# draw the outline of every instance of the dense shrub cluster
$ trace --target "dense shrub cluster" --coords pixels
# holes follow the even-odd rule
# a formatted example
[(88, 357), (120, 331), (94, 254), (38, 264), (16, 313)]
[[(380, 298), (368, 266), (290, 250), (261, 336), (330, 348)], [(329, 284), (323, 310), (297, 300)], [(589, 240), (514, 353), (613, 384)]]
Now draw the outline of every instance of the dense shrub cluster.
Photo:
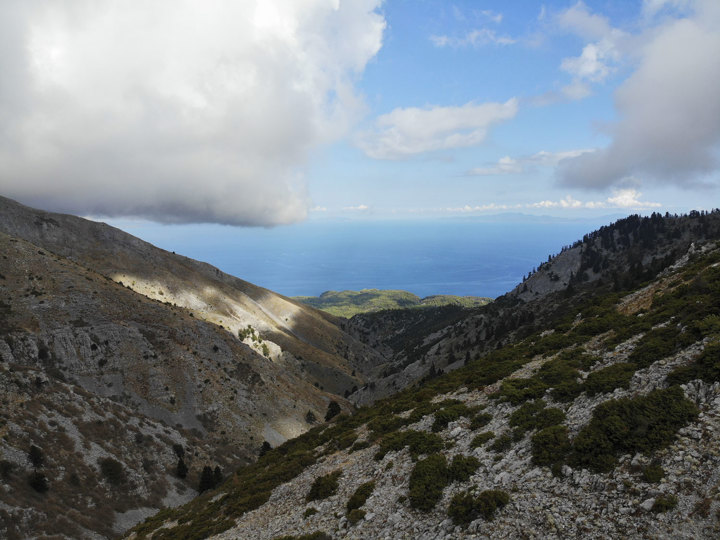
[(611, 392), (618, 388), (628, 388), (631, 380), (637, 368), (633, 363), (618, 363), (590, 373), (584, 383), (583, 388), (590, 397), (598, 394)]
[(399, 451), (408, 446), (410, 454), (414, 459), (423, 454), (429, 454), (440, 451), (444, 445), (444, 441), (440, 436), (435, 434), (412, 430), (398, 432), (392, 433), (383, 438), (380, 443), (380, 448), (375, 455), (375, 460), (381, 460), (389, 451)]
[(452, 499), (448, 508), (448, 514), (456, 525), (466, 525), (481, 517), (488, 521), (493, 519), (497, 510), (502, 508), (509, 503), (510, 499), (509, 495), (505, 492), (500, 490), (485, 490), (476, 497), (467, 492), (456, 494)]
[(435, 412), (435, 417), (432, 426), (432, 432), (439, 432), (446, 428), (449, 423), (456, 420), (462, 416), (469, 417), (472, 411), (463, 403), (461, 402), (449, 405)]
[(449, 477), (451, 481), (463, 482), (468, 480), (475, 472), (478, 468), (480, 464), (479, 460), (472, 456), (455, 455), (448, 469)]
[(568, 436), (568, 430), (566, 426), (560, 425), (552, 425), (541, 430), (534, 434), (531, 440), (531, 446), (533, 463), (542, 466), (551, 466), (563, 461), (571, 449), (571, 445)]
[(375, 488), (375, 481), (372, 481), (361, 484), (350, 498), (346, 504), (347, 511), (350, 512), (363, 506)]
[(339, 486), (338, 480), (342, 473), (341, 471), (335, 471), (335, 472), (316, 478), (313, 483), (306, 497), (307, 502), (324, 499), (336, 493)]
[(441, 454), (433, 454), (422, 460), (417, 462), (411, 473), (409, 481), (409, 498), (411, 507), (415, 508), (424, 512), (428, 512), (433, 509), (442, 496), (444, 489), (448, 483), (449, 479), (449, 475), (446, 458)]
[(483, 432), (475, 436), (471, 442), (470, 445), (471, 448), (476, 448), (482, 446), (487, 442), (495, 437), (495, 434), (491, 431), (486, 431), (488, 432)]
[(560, 409), (554, 408), (546, 408), (546, 404), (543, 400), (539, 399), (534, 401), (525, 403), (510, 415), (509, 425), (516, 428), (519, 437), (528, 431), (540, 429), (559, 424), (565, 420), (565, 415)]
[(666, 380), (668, 384), (684, 384), (695, 379), (700, 379), (708, 383), (720, 381), (720, 343), (715, 343), (707, 346), (694, 363), (687, 366), (682, 366), (677, 368), (667, 376)]
[(617, 456), (626, 453), (633, 454), (639, 452), (648, 453), (667, 446), (674, 440), (676, 432), (682, 427), (697, 417), (698, 411), (694, 404), (685, 398), (681, 388), (674, 386), (667, 389), (654, 391), (645, 396), (606, 401), (595, 408), (590, 423), (582, 429), (573, 442), (572, 453), (570, 457), (572, 464), (585, 467), (600, 472), (610, 471), (615, 465)]

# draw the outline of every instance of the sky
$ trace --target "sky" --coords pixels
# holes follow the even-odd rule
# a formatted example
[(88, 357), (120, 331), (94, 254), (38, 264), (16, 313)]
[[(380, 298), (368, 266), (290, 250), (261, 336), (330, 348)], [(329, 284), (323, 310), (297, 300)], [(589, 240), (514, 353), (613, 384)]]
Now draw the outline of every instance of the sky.
[(409, 219), (480, 216), (509, 212), (569, 217), (709, 209), (720, 205), (720, 7), (718, 0), (476, 1), (418, 0), (148, 0), (141, 2), (65, 0), (3, 0), (0, 4), (0, 193), (32, 206), (120, 222), (130, 219), (169, 224), (209, 223), (236, 226), (290, 226), (307, 221)]

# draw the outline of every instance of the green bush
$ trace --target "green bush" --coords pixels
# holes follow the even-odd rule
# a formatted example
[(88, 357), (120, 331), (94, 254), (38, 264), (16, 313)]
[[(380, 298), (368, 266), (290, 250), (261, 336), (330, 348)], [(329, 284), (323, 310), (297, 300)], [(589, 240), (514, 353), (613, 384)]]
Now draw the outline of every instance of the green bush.
[(509, 425), (516, 428), (520, 436), (529, 430), (540, 429), (561, 423), (565, 420), (565, 415), (560, 409), (554, 408), (545, 408), (546, 403), (542, 400), (537, 400), (525, 403), (518, 409), (511, 414), (509, 421)]
[(432, 432), (439, 432), (446, 428), (449, 423), (456, 420), (462, 416), (469, 416), (469, 408), (463, 403), (457, 403), (445, 407), (435, 412), (435, 418), (432, 427)]
[(487, 490), (474, 497), (468, 492), (458, 493), (451, 500), (448, 510), (448, 514), (456, 525), (466, 525), (480, 517), (489, 521), (493, 519), (497, 510), (502, 508), (509, 503), (510, 497), (506, 492), (498, 490)]
[(489, 448), (493, 451), (497, 453), (502, 453), (508, 450), (512, 447), (513, 442), (512, 437), (508, 432), (494, 439), (496, 440), (491, 444)]
[(388, 452), (401, 450), (407, 446), (412, 457), (415, 459), (422, 454), (429, 454), (440, 451), (444, 445), (444, 441), (439, 435), (435, 434), (412, 430), (392, 433), (383, 438), (380, 444), (380, 448), (375, 456), (375, 460), (381, 460)]
[(614, 468), (617, 456), (626, 453), (633, 454), (639, 452), (647, 454), (653, 451), (667, 446), (673, 441), (678, 430), (697, 417), (698, 411), (694, 404), (685, 398), (681, 388), (674, 386), (667, 389), (653, 391), (645, 396), (606, 401), (595, 408), (591, 420), (574, 439), (572, 453), (570, 457), (572, 464), (588, 468), (598, 472), (608, 472)]
[(472, 456), (455, 455), (448, 470), (450, 481), (466, 482), (478, 468), (480, 464), (479, 460)]
[(657, 328), (649, 331), (639, 340), (635, 348), (628, 358), (628, 362), (635, 364), (639, 368), (645, 368), (657, 361), (670, 355), (677, 349), (678, 345), (684, 344), (688, 344), (685, 339), (688, 335), (682, 336), (680, 330), (674, 326), (668, 326)]
[(487, 413), (480, 413), (475, 415), (471, 421), (470, 428), (473, 431), (485, 426), (492, 420), (492, 416)]
[(475, 436), (471, 442), (470, 445), (471, 448), (475, 448), (479, 447), (483, 445), (487, 442), (495, 437), (495, 434), (491, 431), (486, 431), (488, 432), (483, 432)]
[(536, 465), (547, 466), (562, 462), (571, 449), (571, 445), (568, 436), (568, 430), (566, 426), (560, 425), (554, 425), (545, 428), (534, 434), (531, 440), (531, 446), (533, 461)]
[(338, 480), (341, 475), (341, 471), (335, 471), (335, 472), (316, 478), (313, 483), (309, 492), (306, 497), (307, 502), (324, 499), (336, 493), (339, 486), (338, 484)]
[(424, 512), (428, 512), (433, 509), (442, 496), (444, 489), (448, 483), (449, 477), (446, 459), (442, 454), (433, 454), (422, 460), (418, 461), (415, 465), (411, 473), (409, 481), (409, 498), (411, 507), (415, 508)]
[(508, 401), (514, 405), (518, 405), (526, 401), (541, 398), (549, 386), (536, 378), (519, 378), (517, 379), (507, 379), (502, 382), (498, 397), (504, 400)]
[(642, 477), (645, 482), (652, 483), (659, 483), (665, 475), (664, 469), (658, 464), (651, 464), (644, 468), (642, 473)]
[(362, 507), (373, 491), (375, 487), (375, 481), (370, 481), (359, 486), (350, 498), (346, 504), (346, 507), (349, 512), (355, 509)]
[(637, 368), (635, 364), (629, 363), (618, 363), (593, 372), (589, 374), (584, 384), (584, 389), (589, 396), (593, 396), (602, 393), (608, 393), (613, 391), (617, 388), (628, 388), (631, 380)]
[(353, 525), (354, 525), (365, 517), (366, 513), (364, 510), (358, 509), (352, 509), (348, 514), (348, 521)]
[(652, 512), (659, 513), (663, 513), (673, 509), (677, 506), (678, 500), (676, 496), (672, 495), (659, 495), (655, 500), (651, 509)]
[(720, 381), (720, 343), (714, 343), (707, 346), (697, 359), (691, 364), (687, 366), (682, 366), (677, 368), (667, 376), (666, 381), (669, 385), (680, 384), (685, 384), (696, 379), (700, 379), (708, 383)]
[(309, 507), (304, 511), (303, 516), (306, 520), (309, 517), (318, 513), (318, 511), (317, 509), (313, 507)]

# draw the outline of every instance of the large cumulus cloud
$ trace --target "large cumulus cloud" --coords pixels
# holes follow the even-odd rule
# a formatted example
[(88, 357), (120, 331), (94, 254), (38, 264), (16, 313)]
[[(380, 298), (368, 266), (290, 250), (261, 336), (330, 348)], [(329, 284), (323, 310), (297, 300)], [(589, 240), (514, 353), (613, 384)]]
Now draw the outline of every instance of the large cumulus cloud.
[[(561, 161), (558, 172), (563, 185), (597, 188), (619, 185), (628, 177), (680, 185), (707, 182), (716, 177), (720, 166), (720, 63), (720, 3), (715, 0), (699, 0), (682, 4), (692, 5), (686, 17), (662, 19), (634, 38), (635, 51), (626, 53), (633, 56), (638, 67), (616, 92), (615, 101), (618, 119), (610, 128), (611, 142), (608, 147)], [(647, 14), (651, 17), (667, 5), (677, 3), (656, 0), (648, 3)]]
[(380, 0), (270, 0), (218, 1), (146, 0), (142, 2), (5, 0), (0, 5), (0, 193), (24, 202), (61, 211), (108, 216), (137, 216), (165, 222), (213, 222), (243, 225), (274, 225), (301, 220), (307, 212), (308, 200), (301, 170), (309, 151), (346, 133), (363, 107), (353, 88), (354, 79), (381, 47), (385, 20), (376, 11)]

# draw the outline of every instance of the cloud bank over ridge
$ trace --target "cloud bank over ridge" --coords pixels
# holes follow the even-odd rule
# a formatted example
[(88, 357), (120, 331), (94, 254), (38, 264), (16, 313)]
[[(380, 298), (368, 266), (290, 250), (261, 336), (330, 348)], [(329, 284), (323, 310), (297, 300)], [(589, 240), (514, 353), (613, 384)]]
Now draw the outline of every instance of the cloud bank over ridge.
[(301, 171), (310, 150), (344, 135), (364, 109), (355, 91), (354, 80), (381, 47), (385, 21), (376, 11), (380, 0), (276, 0), (201, 2), (154, 0), (139, 3), (95, 2), (29, 2), (9, 0), (0, 4), (0, 162), (0, 188), (3, 194), (30, 204), (55, 210), (103, 216), (135, 216), (163, 222), (213, 222), (237, 225), (276, 225), (303, 220), (310, 205)]

